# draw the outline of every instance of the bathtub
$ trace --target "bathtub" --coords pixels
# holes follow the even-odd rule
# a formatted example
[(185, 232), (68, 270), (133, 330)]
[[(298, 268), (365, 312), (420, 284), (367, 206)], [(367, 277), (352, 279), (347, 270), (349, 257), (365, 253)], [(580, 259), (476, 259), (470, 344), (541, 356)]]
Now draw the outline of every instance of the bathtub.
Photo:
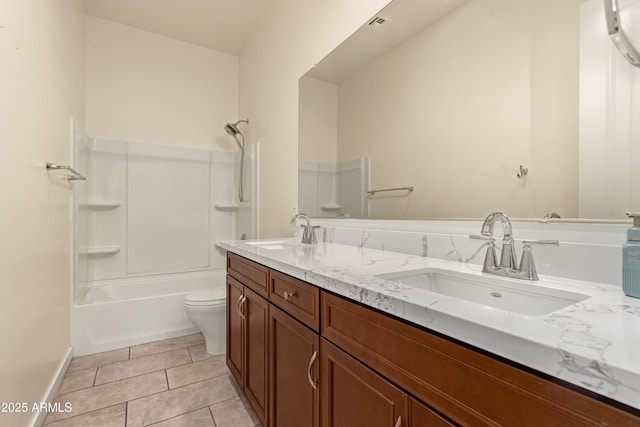
[(212, 288), (225, 287), (225, 270), (185, 273), (103, 281), (90, 284), (83, 295), (73, 304), (71, 312), (71, 332), (74, 356), (80, 356), (198, 332), (187, 316), (184, 309), (184, 296), (190, 292)]

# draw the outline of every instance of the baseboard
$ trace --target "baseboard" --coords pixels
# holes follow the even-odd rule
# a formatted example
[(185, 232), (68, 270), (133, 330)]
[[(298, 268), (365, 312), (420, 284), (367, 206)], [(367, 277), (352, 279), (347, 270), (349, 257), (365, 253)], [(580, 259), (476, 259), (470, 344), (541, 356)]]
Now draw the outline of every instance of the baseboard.
[[(55, 374), (50, 383), (48, 389), (41, 402), (52, 402), (56, 397), (73, 356), (73, 347), (69, 347), (64, 357), (59, 364)], [(32, 427), (39, 427), (43, 426), (47, 416), (47, 412), (36, 412), (33, 418)]]

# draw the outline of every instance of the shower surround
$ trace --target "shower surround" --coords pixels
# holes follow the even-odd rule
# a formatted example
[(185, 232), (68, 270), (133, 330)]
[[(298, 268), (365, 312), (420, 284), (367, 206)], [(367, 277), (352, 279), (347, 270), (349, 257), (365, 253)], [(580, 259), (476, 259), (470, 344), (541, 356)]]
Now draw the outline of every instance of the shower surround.
[(239, 204), (236, 184), (239, 172), (239, 157), (237, 153), (188, 148), (167, 145), (127, 141), (89, 138), (76, 128), (76, 164), (81, 165), (88, 176), (87, 182), (76, 187), (74, 206), (74, 257), (75, 261), (72, 318), (72, 339), (75, 356), (196, 332), (183, 309), (183, 295), (197, 290), (224, 286), (225, 255), (213, 245), (217, 240), (238, 239), (244, 234), (250, 237), (256, 234), (255, 209), (256, 195), (252, 193), (256, 150), (255, 145), (245, 159), (248, 178), (249, 202)]

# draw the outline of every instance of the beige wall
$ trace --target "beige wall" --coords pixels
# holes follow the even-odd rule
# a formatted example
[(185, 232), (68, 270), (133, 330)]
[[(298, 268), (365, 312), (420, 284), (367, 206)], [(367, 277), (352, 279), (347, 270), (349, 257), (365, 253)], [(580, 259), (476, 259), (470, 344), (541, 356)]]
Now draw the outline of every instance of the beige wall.
[[(44, 398), (59, 365), (70, 347), (71, 213), (71, 184), (46, 172), (44, 162), (49, 161), (67, 164), (71, 163), (71, 116), (84, 120), (84, 18), (81, 0), (3, 0), (0, 4), (1, 27), (0, 48), (0, 62), (2, 66), (0, 113), (0, 193), (3, 198), (0, 208), (0, 343), (0, 402), (39, 402)], [(23, 426), (29, 424), (34, 414), (0, 414), (0, 426)]]
[(338, 85), (305, 76), (300, 81), (299, 89), (300, 93), (299, 100), (299, 139), (305, 142), (299, 145), (299, 160), (332, 163), (337, 163)]
[[(430, 217), (483, 217), (491, 211), (503, 211), (513, 217), (540, 217), (553, 210), (565, 217), (577, 217), (578, 63), (578, 0), (558, 2), (554, 0), (475, 0), (469, 2), (340, 83), (339, 87), (338, 144), (338, 162), (370, 155), (371, 188), (414, 186), (416, 190), (407, 197), (371, 198), (371, 216), (375, 218)], [(521, 163), (531, 171), (524, 180), (517, 180), (516, 174)]]
[(224, 123), (238, 120), (238, 57), (116, 23), (87, 16), (86, 21), (86, 98), (87, 132), (89, 136), (152, 142), (206, 148), (218, 148), (232, 151), (237, 149), (235, 143), (224, 131)]
[(307, 0), (275, 0), (273, 5), (243, 50), (240, 59), (240, 115), (251, 117), (251, 124), (248, 136), (250, 142), (261, 141), (260, 184), (260, 233), (262, 237), (290, 234), (289, 219), (297, 208), (298, 156), (298, 79), (368, 19), (390, 1), (388, 0), (329, 0), (320, 2)]

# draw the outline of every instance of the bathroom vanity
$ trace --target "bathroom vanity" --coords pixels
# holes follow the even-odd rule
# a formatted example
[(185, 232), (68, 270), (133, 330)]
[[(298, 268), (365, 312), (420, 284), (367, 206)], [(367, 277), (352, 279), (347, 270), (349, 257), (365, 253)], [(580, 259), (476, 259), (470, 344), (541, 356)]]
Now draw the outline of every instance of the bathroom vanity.
[[(402, 254), (335, 244), (303, 245), (289, 238), (277, 241), (223, 242), (218, 245), (227, 250), (227, 365), (264, 426), (286, 426), (510, 426), (629, 426), (640, 425), (640, 360), (632, 358), (635, 350), (617, 338), (622, 309), (640, 318), (640, 301), (636, 303), (608, 289), (584, 282), (564, 280), (536, 285), (568, 298), (563, 307), (551, 307), (543, 313), (529, 314), (479, 304), (395, 281), (408, 271), (432, 270), (484, 279), (476, 266)], [(583, 320), (596, 312), (599, 322), (609, 322), (606, 348), (599, 353), (597, 333)]]

